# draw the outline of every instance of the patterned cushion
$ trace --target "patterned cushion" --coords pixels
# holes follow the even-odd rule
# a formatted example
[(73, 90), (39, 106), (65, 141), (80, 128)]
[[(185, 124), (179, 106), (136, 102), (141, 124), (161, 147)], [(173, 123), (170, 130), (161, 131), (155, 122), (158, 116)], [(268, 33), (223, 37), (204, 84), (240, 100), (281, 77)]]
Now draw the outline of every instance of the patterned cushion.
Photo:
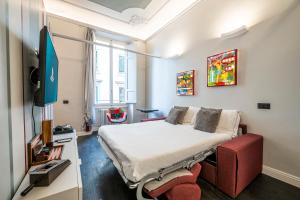
[(124, 115), (124, 110), (121, 108), (111, 108), (113, 109), (109, 109), (109, 111), (111, 115), (111, 119), (118, 119), (123, 117)]

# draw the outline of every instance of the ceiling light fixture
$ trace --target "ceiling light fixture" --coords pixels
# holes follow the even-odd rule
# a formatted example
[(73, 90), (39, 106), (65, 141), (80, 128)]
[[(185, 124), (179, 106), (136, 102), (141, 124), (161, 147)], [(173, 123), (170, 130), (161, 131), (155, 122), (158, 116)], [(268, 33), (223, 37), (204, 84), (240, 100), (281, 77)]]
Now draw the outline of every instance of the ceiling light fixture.
[(134, 25), (138, 25), (147, 23), (147, 20), (145, 18), (138, 15), (132, 15), (129, 21), (129, 24)]
[(228, 38), (232, 38), (240, 36), (248, 32), (248, 28), (244, 25), (236, 29), (229, 32), (223, 33), (221, 34), (221, 38), (228, 39)]

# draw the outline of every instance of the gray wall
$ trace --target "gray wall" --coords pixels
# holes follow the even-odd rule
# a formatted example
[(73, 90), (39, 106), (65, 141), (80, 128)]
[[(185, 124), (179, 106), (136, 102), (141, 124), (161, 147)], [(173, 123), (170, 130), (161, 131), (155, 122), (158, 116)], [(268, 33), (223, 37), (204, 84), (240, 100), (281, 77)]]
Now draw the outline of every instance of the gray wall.
[[(300, 42), (299, 38), (300, 34), (300, 8), (299, 1), (295, 1), (285, 11), (275, 13), (272, 18), (267, 18), (252, 26), (247, 34), (233, 39), (221, 39), (217, 37), (208, 37), (212, 32), (211, 24), (216, 24), (214, 19), (218, 17), (218, 13), (211, 12), (213, 7), (222, 13), (222, 6), (226, 6), (227, 2), (220, 5), (220, 1), (213, 0), (201, 2), (186, 14), (147, 41), (148, 52), (159, 55), (166, 55), (171, 47), (177, 48), (171, 42), (177, 43), (176, 37), (180, 39), (185, 50), (183, 55), (177, 58), (169, 59), (149, 59), (147, 68), (147, 102), (150, 107), (161, 109), (166, 115), (172, 105), (187, 105), (214, 107), (218, 107), (226, 109), (237, 109), (242, 111), (242, 121), (248, 125), (250, 132), (264, 135), (264, 165), (300, 177), (300, 150), (299, 146), (300, 136), (299, 132), (300, 116), (300, 93), (299, 84)], [(235, 48), (239, 49), (238, 80), (238, 86), (226, 87), (206, 88), (206, 82), (207, 65), (206, 58), (211, 55)], [(196, 78), (196, 95), (192, 97), (176, 97), (176, 72), (195, 69), (197, 73)], [(257, 102), (270, 102), (272, 110), (258, 110), (256, 106)], [(265, 11), (270, 12), (275, 5), (273, 7)], [(234, 1), (238, 4), (242, 2)]]

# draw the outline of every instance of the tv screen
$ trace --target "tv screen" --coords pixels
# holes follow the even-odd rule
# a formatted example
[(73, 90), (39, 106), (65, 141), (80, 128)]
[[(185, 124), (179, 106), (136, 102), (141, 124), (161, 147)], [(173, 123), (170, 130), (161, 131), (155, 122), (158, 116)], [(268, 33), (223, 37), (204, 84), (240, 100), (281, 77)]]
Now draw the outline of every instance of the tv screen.
[(38, 89), (35, 96), (35, 105), (42, 107), (46, 106), (45, 105), (53, 103), (57, 101), (58, 83), (58, 59), (54, 47), (50, 34), (46, 25), (40, 32), (39, 60), (39, 68), (38, 85)]

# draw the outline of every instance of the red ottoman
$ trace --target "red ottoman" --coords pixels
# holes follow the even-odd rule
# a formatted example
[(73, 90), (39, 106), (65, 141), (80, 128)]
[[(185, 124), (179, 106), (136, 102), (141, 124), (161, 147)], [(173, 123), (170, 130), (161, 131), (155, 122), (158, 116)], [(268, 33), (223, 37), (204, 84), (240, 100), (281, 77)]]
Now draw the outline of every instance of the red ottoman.
[(259, 135), (248, 133), (232, 140), (224, 143), (217, 147), (217, 187), (222, 191), (230, 196), (234, 198), (259, 174), (261, 173), (262, 169), (263, 147), (263, 137)]
[(199, 200), (201, 196), (201, 192), (200, 188), (196, 183), (196, 182), (201, 170), (201, 165), (198, 163), (194, 165), (190, 171), (183, 169), (177, 171), (170, 174), (166, 175), (162, 181), (153, 181), (145, 185), (144, 191), (153, 198), (155, 198), (165, 193), (168, 199), (171, 200)]

